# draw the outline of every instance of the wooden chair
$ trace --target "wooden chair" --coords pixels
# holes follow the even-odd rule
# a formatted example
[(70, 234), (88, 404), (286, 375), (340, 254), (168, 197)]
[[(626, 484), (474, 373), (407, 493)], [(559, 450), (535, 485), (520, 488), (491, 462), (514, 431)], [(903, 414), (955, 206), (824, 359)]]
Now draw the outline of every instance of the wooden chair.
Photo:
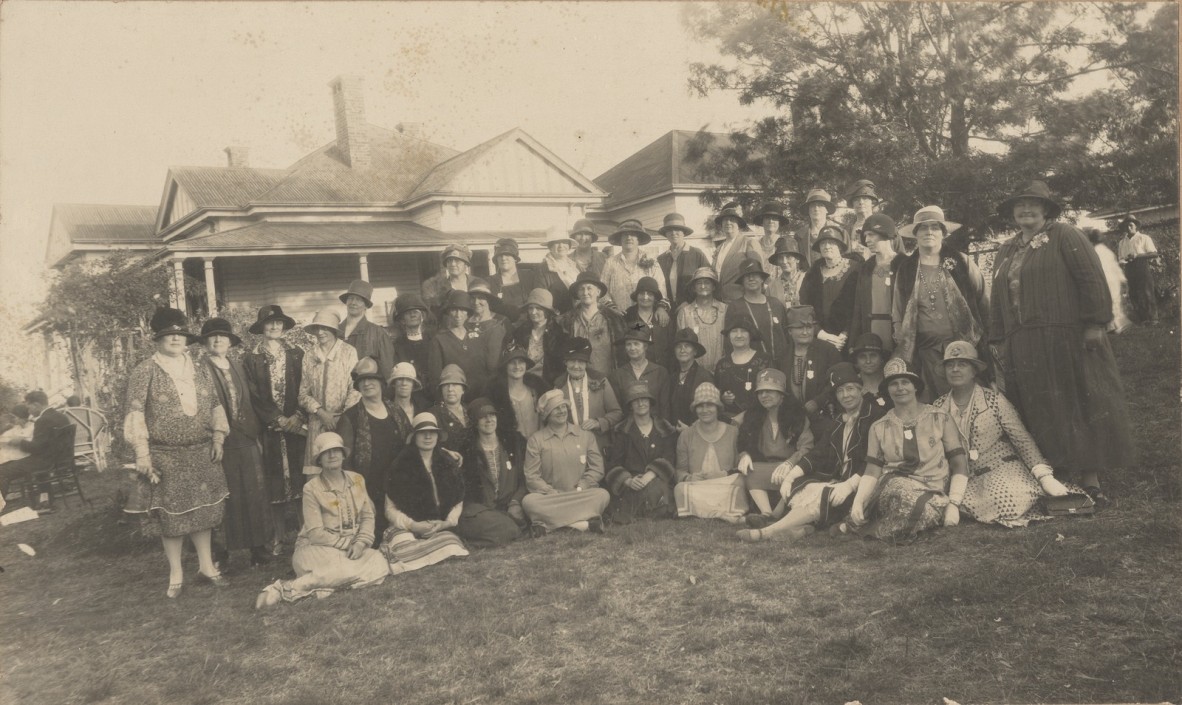
[(74, 461), (84, 466), (91, 465), (101, 473), (106, 469), (106, 448), (108, 429), (107, 418), (98, 410), (86, 407), (73, 407), (63, 409), (63, 413), (78, 427), (74, 443)]
[(55, 497), (65, 498), (71, 494), (77, 494), (81, 502), (92, 508), (92, 502), (85, 497), (79, 479), (81, 469), (88, 464), (75, 462), (75, 439), (78, 427), (72, 424), (58, 428), (55, 440), (55, 451), (51, 468), (30, 474), (22, 483), (22, 495), (30, 506), (36, 503), (36, 493), (47, 491), (51, 505)]

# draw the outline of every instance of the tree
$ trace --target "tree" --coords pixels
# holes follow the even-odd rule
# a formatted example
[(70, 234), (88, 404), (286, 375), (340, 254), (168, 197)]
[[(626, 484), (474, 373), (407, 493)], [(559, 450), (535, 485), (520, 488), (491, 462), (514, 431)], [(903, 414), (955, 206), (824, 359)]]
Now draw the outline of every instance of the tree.
[[(925, 203), (940, 203), (951, 217), (978, 231), (1001, 225), (994, 208), (1024, 177), (1043, 176), (1059, 187), (1087, 172), (1095, 181), (1107, 178), (1093, 145), (1102, 134), (1126, 146), (1139, 136), (1123, 135), (1110, 110), (1107, 121), (1070, 93), (1075, 78), (1108, 70), (1146, 83), (1143, 96), (1161, 95), (1152, 128), (1168, 148), (1169, 116), (1162, 104), (1177, 104), (1176, 64), (1171, 85), (1147, 67), (1163, 61), (1162, 44), (1177, 40), (1177, 24), (1142, 29), (1136, 7), (1031, 3), (780, 3), (770, 5), (725, 4), (688, 7), (685, 19), (693, 32), (718, 46), (728, 63), (693, 66), (691, 86), (704, 95), (720, 89), (737, 91), (741, 103), (767, 102), (775, 113), (735, 136), (735, 146), (717, 156), (731, 192), (754, 183), (767, 193), (797, 192), (819, 185), (838, 191), (857, 178), (871, 178), (887, 191), (892, 216), (906, 215)], [(1093, 205), (1096, 190), (1070, 189), (1074, 205)], [(1048, 144), (1063, 152), (1048, 158)], [(722, 192), (707, 194), (708, 201), (725, 197)], [(1103, 27), (1088, 34), (1080, 27)]]

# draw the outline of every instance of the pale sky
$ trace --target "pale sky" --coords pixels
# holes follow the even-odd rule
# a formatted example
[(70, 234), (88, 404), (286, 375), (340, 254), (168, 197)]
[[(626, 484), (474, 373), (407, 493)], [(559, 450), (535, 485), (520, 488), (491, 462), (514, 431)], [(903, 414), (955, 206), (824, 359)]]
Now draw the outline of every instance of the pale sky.
[(693, 42), (683, 27), (679, 3), (291, 3), (33, 2), (13, 0), (0, 6), (0, 294), (12, 310), (27, 311), (43, 297), (44, 253), (53, 203), (159, 204), (168, 166), (224, 166), (224, 148), (232, 143), (249, 146), (251, 166), (281, 168), (335, 138), (329, 81), (339, 74), (358, 74), (365, 80), (367, 121), (390, 128), (401, 122), (423, 122), (428, 139), (462, 151), (518, 125), (590, 179), (671, 129), (729, 129), (767, 111), (739, 106), (736, 97), (716, 94), (709, 100), (693, 97), (687, 89), (690, 62), (718, 58), (710, 47)]

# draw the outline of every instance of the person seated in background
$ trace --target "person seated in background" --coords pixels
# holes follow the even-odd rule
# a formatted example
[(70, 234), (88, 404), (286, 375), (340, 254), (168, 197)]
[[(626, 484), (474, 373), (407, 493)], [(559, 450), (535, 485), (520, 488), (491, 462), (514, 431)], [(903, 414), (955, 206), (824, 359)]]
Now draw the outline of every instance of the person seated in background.
[(440, 444), (443, 432), (432, 413), (424, 412), (413, 418), (413, 429), (403, 449), (388, 472), (385, 493), (385, 514), (390, 525), (383, 537), (380, 548), (389, 565), (390, 573), (396, 575), (429, 566), (451, 557), (467, 556), (468, 552), (459, 537), (454, 533), (463, 511), (465, 487), (459, 456), (445, 451)]
[[(48, 396), (43, 391), (35, 390), (25, 394), (24, 401), (34, 425), (31, 440), (17, 439), (14, 447), (27, 455), (0, 465), (0, 495), (6, 495), (12, 482), (22, 480), (34, 474), (52, 469), (59, 452), (59, 438), (64, 428), (73, 424), (64, 414), (49, 406)], [(39, 499), (43, 488), (36, 487), (32, 498), (27, 498), (27, 503), (39, 512), (52, 512), (52, 507), (40, 505)], [(71, 456), (73, 443), (71, 438)]]
[(824, 374), (833, 365), (840, 361), (840, 355), (834, 346), (816, 341), (815, 336), (817, 329), (813, 308), (809, 306), (799, 306), (788, 311), (789, 344), (786, 353), (778, 362), (779, 368), (785, 373), (789, 390), (794, 397), (806, 406), (806, 410), (813, 414), (817, 408), (816, 398), (826, 390), (827, 383)]
[(274, 606), (281, 601), (293, 602), (313, 594), (324, 598), (340, 587), (358, 588), (382, 583), (390, 570), (382, 554), (373, 549), (375, 510), (361, 475), (342, 469), (347, 452), (340, 436), (333, 432), (323, 432), (309, 446), (318, 467), (306, 469), (304, 473), (314, 475), (304, 486), (302, 495), (303, 525), (296, 542), (291, 564), (297, 577), (292, 580), (279, 580), (267, 586), (256, 598), (255, 609)]
[(996, 523), (1011, 527), (1026, 526), (1032, 518), (1038, 518), (1037, 505), (1041, 496), (1065, 496), (1069, 491), (1054, 475), (1013, 405), (1002, 395), (977, 381), (977, 376), (986, 369), (973, 346), (963, 341), (954, 341), (947, 346), (944, 353), (945, 375), (951, 387), (950, 392), (936, 399), (932, 407), (948, 412), (959, 431), (961, 442), (967, 452), (969, 478), (962, 505), (967, 515), (982, 523)]
[(772, 481), (775, 470), (782, 463), (796, 464), (812, 447), (814, 441), (804, 406), (797, 400), (786, 393), (786, 376), (777, 369), (766, 369), (759, 372), (756, 381), (755, 392), (758, 403), (744, 412), (739, 420), (737, 446), (740, 452), (737, 466), (739, 471), (745, 478), (746, 488), (759, 513), (747, 516), (748, 523), (753, 526), (763, 526), (770, 522), (773, 513), (769, 491), (779, 491), (780, 484)]
[(752, 543), (770, 539), (791, 540), (801, 538), (816, 529), (824, 529), (836, 524), (847, 516), (864, 469), (868, 436), (871, 424), (885, 413), (864, 390), (862, 379), (850, 363), (842, 362), (829, 369), (827, 379), (831, 393), (818, 413), (812, 417), (815, 443), (809, 451), (794, 462), (790, 459), (777, 467), (770, 481), (779, 487), (783, 498), (774, 511), (771, 525), (738, 531), (737, 535), (743, 542)]
[(585, 338), (575, 337), (568, 339), (568, 348), (564, 356), (567, 373), (556, 380), (555, 389), (560, 390), (571, 405), (569, 422), (593, 434), (601, 453), (608, 447), (610, 430), (624, 417), (615, 393), (607, 377), (589, 364), (592, 354), (591, 343)]
[(692, 408), (692, 402), (697, 388), (703, 383), (714, 383), (712, 371), (706, 369), (699, 361), (706, 353), (706, 349), (699, 341), (698, 335), (689, 327), (678, 330), (674, 340), (673, 350), (677, 365), (671, 370), (668, 408), (671, 415), (668, 419), (680, 432), (698, 420)]
[(749, 507), (743, 476), (736, 473), (737, 459), (736, 447), (738, 428), (719, 419), (723, 406), (718, 388), (709, 383), (703, 383), (696, 389), (692, 407), (699, 418), (694, 424), (680, 433), (678, 440), (674, 497), (679, 517), (718, 518), (733, 524), (740, 524)]
[(28, 453), (21, 449), (21, 443), (32, 439), (34, 426), (29, 419), (29, 408), (24, 404), (16, 404), (7, 412), (0, 414), (0, 464), (6, 463), (12, 460), (28, 457)]
[(672, 493), (675, 471), (671, 459), (675, 458), (678, 433), (668, 421), (652, 413), (656, 402), (656, 395), (644, 381), (630, 383), (625, 393), (626, 406), (630, 413), (616, 428), (605, 483), (613, 498), (608, 515), (615, 521), (622, 524), (630, 523), (637, 518), (662, 518), (674, 516), (675, 508)]
[(501, 431), (498, 413), (492, 402), (486, 398), (479, 398), (469, 404), (468, 411), (476, 430), (471, 436), (463, 453), (463, 461), (465, 496), (457, 532), (467, 545), (478, 547), (493, 547), (506, 544), (520, 537), (521, 530), (528, 524), (520, 503), (526, 493), (523, 469), (526, 441), (514, 430)]
[(526, 485), (529, 491), (522, 500), (522, 507), (532, 523), (533, 537), (540, 537), (550, 531), (562, 528), (603, 533), (602, 516), (610, 500), (609, 492), (598, 486), (604, 475), (604, 462), (598, 444), (591, 433), (570, 422), (571, 405), (559, 389), (547, 391), (538, 401), (539, 412), (543, 420), (543, 427), (527, 440), (524, 470)]
[(636, 382), (645, 382), (653, 395), (653, 414), (667, 420), (672, 416), (668, 404), (670, 384), (669, 372), (663, 365), (653, 362), (648, 353), (652, 346), (649, 330), (642, 325), (628, 330), (617, 344), (623, 349), (624, 359), (620, 366), (612, 373), (610, 380), (617, 398), (622, 398), (627, 390)]

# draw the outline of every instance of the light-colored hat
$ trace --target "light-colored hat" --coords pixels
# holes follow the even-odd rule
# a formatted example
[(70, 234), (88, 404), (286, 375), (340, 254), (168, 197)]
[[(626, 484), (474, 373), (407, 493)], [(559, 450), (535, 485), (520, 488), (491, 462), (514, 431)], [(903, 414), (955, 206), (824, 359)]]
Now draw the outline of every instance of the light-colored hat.
[(437, 419), (434, 414), (427, 412), (421, 412), (416, 414), (412, 422), (413, 429), (408, 433), (406, 441), (408, 444), (412, 442), (415, 434), (427, 431), (434, 431), (439, 433), (442, 438), (444, 431), (439, 427)]
[(489, 301), (498, 298), (493, 293), (490, 285), (486, 280), (475, 277), (469, 279), (467, 291), (472, 299), (482, 297)]
[(829, 193), (823, 189), (818, 188), (808, 191), (804, 205), (806, 210), (811, 203), (823, 203), (830, 214), (834, 213), (836, 209), (836, 204), (834, 204)]
[(371, 308), (373, 304), (372, 299), (373, 287), (371, 283), (362, 279), (352, 280), (347, 291), (339, 296), (339, 300), (343, 303), (347, 303), (347, 298), (351, 295), (355, 295), (363, 300), (367, 308)]
[(755, 391), (775, 391), (784, 394), (787, 389), (787, 379), (785, 373), (775, 368), (765, 368), (757, 374)]
[(437, 386), (442, 386), (446, 384), (459, 384), (467, 388), (466, 376), (463, 369), (454, 362), (445, 366), (441, 372), (439, 381)]
[(552, 315), (556, 314), (554, 307), (553, 295), (548, 289), (542, 288), (535, 288), (529, 292), (523, 308), (526, 309), (530, 306), (538, 306)]
[(953, 360), (963, 360), (971, 363), (974, 368), (979, 372), (983, 371), (988, 365), (979, 358), (976, 348), (966, 341), (957, 340), (948, 344), (944, 351), (943, 362), (946, 363)]
[[(343, 441), (342, 437), (338, 434), (334, 432), (322, 432), (314, 439), (312, 447), (312, 457), (315, 462), (318, 462), (322, 454), (328, 450), (335, 449), (341, 449), (347, 457), (348, 450)], [(317, 465), (304, 466), (303, 474), (308, 475), (320, 474), (321, 468)]]
[(695, 389), (694, 396), (690, 408), (695, 411), (699, 405), (707, 403), (713, 404), (721, 410), (723, 407), (719, 389), (713, 384), (709, 382), (704, 382)]
[(418, 378), (416, 370), (412, 362), (400, 362), (395, 364), (392, 370), (388, 381), (392, 384), (395, 380), (402, 379), (408, 379), (413, 381), (415, 390), (422, 390), (422, 384)]
[(945, 220), (944, 211), (938, 206), (932, 205), (923, 207), (914, 214), (912, 223), (898, 228), (899, 234), (904, 237), (915, 238), (914, 230), (920, 223), (937, 223), (942, 226), (946, 235), (950, 234), (962, 226), (958, 223)]
[(565, 243), (574, 248), (578, 244), (568, 234), (565, 230), (557, 226), (555, 226), (548, 229), (545, 237), (544, 244), (548, 247), (556, 244)]
[(340, 337), (339, 324), (340, 326), (340, 316), (334, 311), (327, 308), (316, 313), (312, 321), (304, 326), (305, 331), (312, 333), (321, 328), (332, 332), (335, 336)]
[(640, 221), (635, 219), (629, 219), (622, 222), (619, 226), (616, 231), (609, 236), (609, 241), (612, 245), (621, 246), (621, 239), (623, 235), (632, 235), (636, 237), (640, 246), (648, 245), (651, 241), (651, 236), (644, 228)]
[(704, 266), (696, 269), (690, 281), (691, 286), (697, 281), (703, 279), (711, 281), (717, 286), (719, 282), (718, 276), (713, 267), (708, 266)]
[(897, 357), (888, 360), (883, 369), (884, 374), (884, 378), (879, 387), (879, 395), (884, 398), (890, 398), (888, 389), (891, 382), (896, 379), (903, 378), (911, 379), (916, 388), (916, 393), (922, 392), (924, 388), (924, 383), (921, 377), (917, 374), (908, 369), (907, 363), (902, 359)]
[(554, 389), (548, 391), (541, 395), (537, 402), (537, 408), (539, 413), (544, 421), (548, 419), (552, 412), (561, 406), (569, 406), (569, 403), (561, 390)]

